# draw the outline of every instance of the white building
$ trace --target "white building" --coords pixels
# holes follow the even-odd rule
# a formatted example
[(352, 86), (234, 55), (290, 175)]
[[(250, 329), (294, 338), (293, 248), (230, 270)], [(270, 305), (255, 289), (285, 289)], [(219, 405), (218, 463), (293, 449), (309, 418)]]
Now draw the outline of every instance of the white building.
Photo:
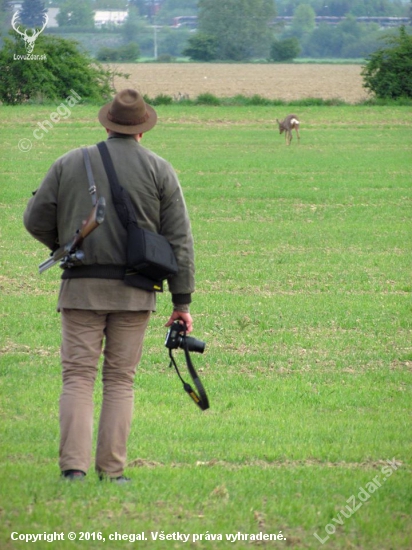
[(99, 28), (106, 25), (117, 25), (122, 24), (126, 21), (128, 13), (126, 10), (122, 11), (108, 10), (96, 10), (94, 16), (95, 26)]

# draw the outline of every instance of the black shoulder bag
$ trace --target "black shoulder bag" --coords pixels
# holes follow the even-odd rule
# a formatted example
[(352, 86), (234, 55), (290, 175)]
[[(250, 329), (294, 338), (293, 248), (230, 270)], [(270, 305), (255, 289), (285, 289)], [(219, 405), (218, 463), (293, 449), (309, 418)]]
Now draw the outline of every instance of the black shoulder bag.
[(124, 281), (127, 285), (154, 291), (163, 292), (163, 281), (179, 272), (175, 256), (171, 246), (167, 240), (161, 235), (139, 227), (137, 223), (135, 211), (129, 193), (120, 184), (109, 152), (105, 141), (97, 144), (110, 184), (113, 202), (120, 220), (127, 231), (127, 265)]

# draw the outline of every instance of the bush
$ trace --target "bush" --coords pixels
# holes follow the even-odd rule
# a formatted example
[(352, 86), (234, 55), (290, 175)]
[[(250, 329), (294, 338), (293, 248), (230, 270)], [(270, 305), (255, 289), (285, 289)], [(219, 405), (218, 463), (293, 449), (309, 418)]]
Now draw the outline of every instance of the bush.
[(383, 48), (370, 55), (366, 65), (362, 70), (362, 75), (364, 79), (364, 87), (375, 94), (377, 98), (386, 99), (412, 98), (412, 36), (407, 33), (405, 27), (400, 27), (398, 36), (389, 35), (384, 38), (385, 42), (392, 47), (387, 48)]
[(153, 106), (164, 105), (169, 105), (173, 103), (173, 98), (170, 96), (162, 94), (159, 94), (161, 95), (157, 95), (154, 99), (151, 99), (146, 96), (144, 96), (144, 100), (149, 104)]
[(86, 54), (80, 51), (76, 42), (59, 38), (51, 35), (41, 35), (36, 39), (34, 55), (34, 59), (24, 59), (28, 56), (22, 39), (10, 30), (11, 38), (5, 38), (3, 47), (0, 51), (0, 100), (6, 104), (19, 104), (35, 99), (40, 96), (47, 100), (57, 100), (66, 98), (72, 89), (83, 99), (87, 99), (98, 102), (109, 99), (113, 92), (110, 81), (111, 75)]
[(188, 47), (182, 51), (182, 55), (189, 57), (195, 61), (206, 61), (204, 62), (212, 61), (216, 59), (217, 51), (217, 41), (216, 37), (206, 34), (199, 32), (189, 38), (188, 43)]
[(117, 48), (105, 47), (101, 47), (97, 52), (96, 56), (97, 60), (104, 62), (114, 62), (118, 60), (118, 56), (119, 56)]
[(284, 62), (291, 61), (298, 56), (301, 50), (299, 42), (295, 36), (291, 38), (287, 38), (283, 40), (276, 40), (272, 43), (270, 51), (270, 60), (277, 62)]
[(156, 60), (157, 63), (172, 63), (176, 61), (176, 58), (172, 56), (173, 55), (166, 53), (165, 53), (158, 55), (158, 56)]
[(130, 43), (124, 45), (119, 48), (118, 49), (119, 57), (118, 61), (136, 61), (138, 58), (140, 54), (140, 49), (138, 44), (134, 42), (130, 42)]
[(136, 61), (140, 54), (140, 49), (137, 43), (132, 42), (117, 48), (103, 47), (97, 52), (96, 57), (99, 61), (108, 62), (117, 62)]
[(217, 106), (221, 104), (220, 99), (213, 95), (214, 94), (207, 93), (203, 93), (205, 94), (200, 94), (196, 99), (196, 104), (199, 105), (208, 105)]
[(256, 94), (251, 97), (247, 97), (246, 105), (257, 106), (262, 106), (270, 105), (271, 101), (259, 95)]

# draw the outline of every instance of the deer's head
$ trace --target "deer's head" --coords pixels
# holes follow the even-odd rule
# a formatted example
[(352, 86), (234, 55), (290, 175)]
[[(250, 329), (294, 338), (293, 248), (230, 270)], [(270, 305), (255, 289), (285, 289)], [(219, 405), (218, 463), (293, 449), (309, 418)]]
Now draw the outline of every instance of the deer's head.
[(278, 123), (279, 129), (279, 133), (281, 134), (283, 133), (285, 129), (282, 123), (283, 122), (280, 122), (277, 118), (276, 121)]

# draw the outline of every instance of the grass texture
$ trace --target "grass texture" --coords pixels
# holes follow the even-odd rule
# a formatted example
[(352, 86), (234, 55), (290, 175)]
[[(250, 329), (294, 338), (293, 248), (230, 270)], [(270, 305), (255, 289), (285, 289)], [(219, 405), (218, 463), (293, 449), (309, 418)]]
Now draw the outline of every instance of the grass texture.
[[(410, 548), (412, 537), (411, 442), (411, 182), (412, 112), (406, 107), (333, 106), (300, 107), (301, 141), (287, 147), (274, 122), (289, 113), (284, 108), (261, 106), (230, 107), (158, 106), (159, 123), (141, 142), (173, 163), (181, 181), (192, 220), (196, 248), (197, 286), (193, 304), (194, 336), (207, 342), (206, 353), (192, 356), (209, 396), (211, 409), (203, 414), (186, 396), (175, 373), (168, 366), (164, 325), (171, 311), (168, 293), (158, 298), (158, 312), (152, 317), (135, 385), (135, 416), (128, 448), (130, 487), (101, 483), (91, 470), (83, 483), (61, 482), (57, 462), (59, 431), (58, 424), (60, 319), (55, 307), (59, 283), (58, 267), (38, 276), (37, 266), (48, 253), (26, 233), (21, 222), (25, 204), (53, 161), (72, 148), (95, 143), (106, 137), (96, 118), (97, 107), (78, 105), (45, 131), (33, 133), (53, 113), (53, 107), (1, 107), (1, 232), (0, 389), (1, 393), (0, 506), (0, 548), (26, 548), (23, 536), (36, 534), (36, 548), (144, 548), (243, 549), (257, 545), (263, 548), (385, 550)], [(96, 383), (96, 421), (101, 397), (101, 381)], [(183, 366), (183, 353), (176, 353), (177, 361)], [(64, 536), (48, 543), (47, 536)]]

